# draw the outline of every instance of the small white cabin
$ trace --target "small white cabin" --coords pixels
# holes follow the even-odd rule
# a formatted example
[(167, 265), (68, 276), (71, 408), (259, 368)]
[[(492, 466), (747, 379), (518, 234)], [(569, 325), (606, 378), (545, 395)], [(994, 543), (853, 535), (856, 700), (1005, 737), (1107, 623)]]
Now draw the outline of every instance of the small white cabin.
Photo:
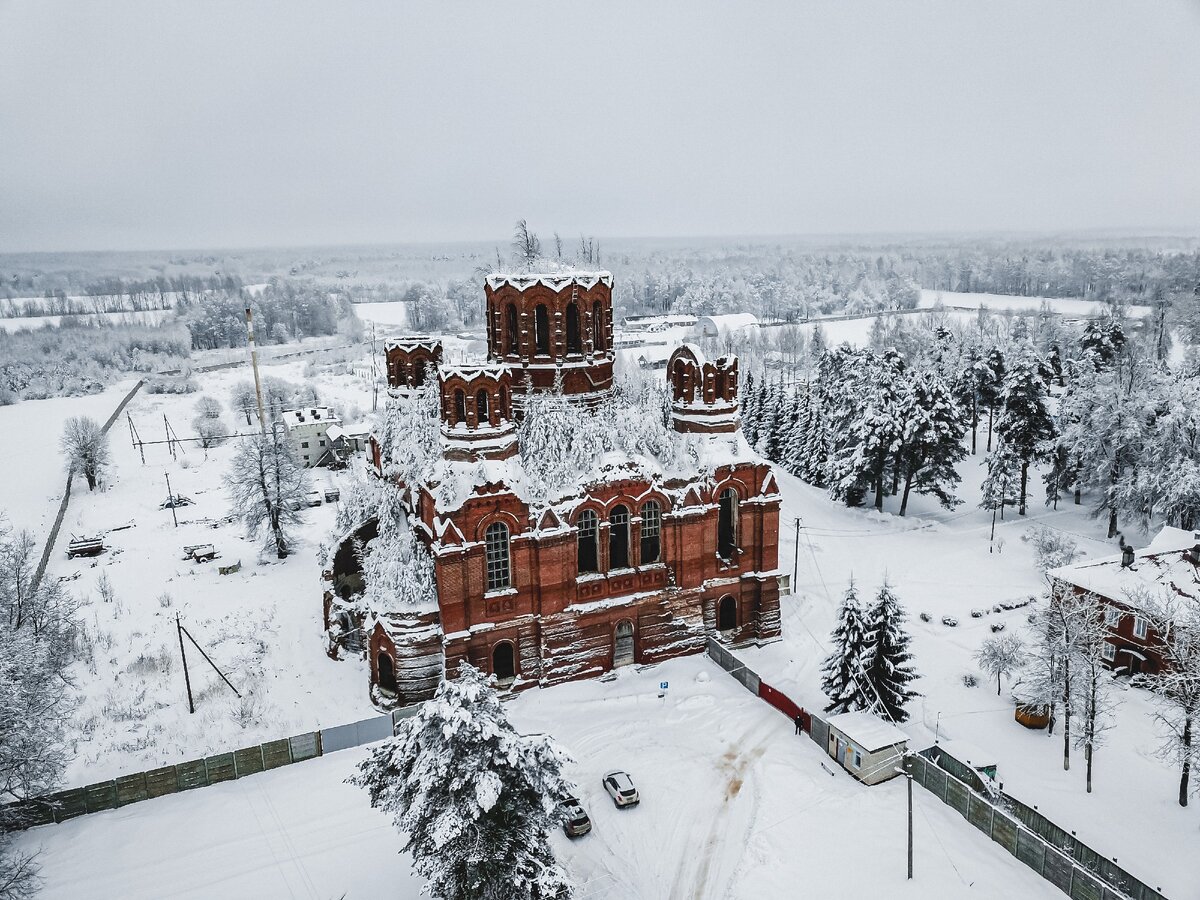
[(829, 731), (827, 753), (848, 772), (865, 784), (876, 784), (894, 777), (901, 769), (908, 738), (906, 734), (894, 725), (869, 712), (856, 711), (833, 715), (827, 721)]

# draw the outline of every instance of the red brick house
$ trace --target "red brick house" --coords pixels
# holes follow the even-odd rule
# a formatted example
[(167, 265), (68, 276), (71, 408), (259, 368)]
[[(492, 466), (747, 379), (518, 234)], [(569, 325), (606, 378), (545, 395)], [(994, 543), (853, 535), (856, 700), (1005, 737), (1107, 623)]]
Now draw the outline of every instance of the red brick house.
[[(514, 690), (598, 675), (624, 665), (650, 663), (702, 651), (710, 633), (737, 646), (779, 638), (778, 539), (780, 496), (769, 466), (749, 448), (739, 430), (736, 358), (708, 361), (694, 345), (677, 349), (666, 372), (672, 393), (671, 425), (689, 447), (688, 466), (645, 458), (606, 458), (569, 488), (549, 496), (535, 496), (528, 486), (516, 440), (527, 390), (548, 391), (558, 383), (569, 402), (595, 408), (612, 389), (614, 363), (610, 274), (569, 272), (541, 275), (492, 275), (486, 280), (488, 359), (476, 365), (438, 365), (442, 470), (430, 483), (402, 486), (411, 526), (433, 554), (438, 608), (415, 610), (398, 601), (393, 608), (370, 610), (362, 617), (376, 698), (409, 704), (432, 694), (443, 667), (451, 674), (464, 659)], [(354, 592), (353, 553), (336, 554), (325, 603), (328, 628), (334, 591)], [(388, 374), (413, 371), (401, 345), (389, 346)], [(423, 358), (440, 357), (440, 351), (420, 347)], [(375, 445), (374, 464), (383, 463)]]
[(1089, 593), (1099, 597), (1105, 609), (1105, 619), (1110, 635), (1104, 657), (1113, 669), (1131, 674), (1154, 674), (1163, 668), (1163, 638), (1149, 622), (1144, 605), (1168, 594), (1190, 601), (1200, 616), (1200, 533), (1165, 526), (1147, 547), (1053, 569), (1048, 574), (1052, 589)]

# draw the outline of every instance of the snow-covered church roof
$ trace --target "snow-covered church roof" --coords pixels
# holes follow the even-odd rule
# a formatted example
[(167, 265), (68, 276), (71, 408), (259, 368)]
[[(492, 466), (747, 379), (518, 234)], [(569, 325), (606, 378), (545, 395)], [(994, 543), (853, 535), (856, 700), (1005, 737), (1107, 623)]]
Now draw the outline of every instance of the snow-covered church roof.
[(613, 282), (613, 275), (606, 270), (580, 270), (573, 267), (539, 260), (537, 265), (529, 270), (522, 270), (511, 272), (498, 272), (487, 275), (486, 284), (494, 290), (509, 284), (522, 292), (538, 283), (556, 292), (574, 284), (589, 290), (600, 282), (611, 289)]

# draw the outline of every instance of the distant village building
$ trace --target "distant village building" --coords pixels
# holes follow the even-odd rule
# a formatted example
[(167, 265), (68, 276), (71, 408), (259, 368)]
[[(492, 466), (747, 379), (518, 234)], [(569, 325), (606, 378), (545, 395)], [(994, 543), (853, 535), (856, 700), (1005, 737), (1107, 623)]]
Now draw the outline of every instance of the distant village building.
[(758, 327), (759, 323), (758, 317), (750, 313), (737, 313), (723, 315), (701, 316), (697, 321), (696, 328), (699, 336), (712, 338), (723, 337), (749, 329)]
[(329, 442), (327, 432), (331, 426), (340, 426), (341, 420), (332, 409), (325, 407), (308, 407), (299, 409), (283, 411), (281, 417), (291, 445), (306, 468), (317, 465), (328, 450)]
[(1158, 601), (1168, 594), (1194, 606), (1196, 615), (1200, 617), (1200, 532), (1164, 527), (1148, 546), (1143, 549), (1080, 562), (1051, 570), (1047, 573), (1053, 589), (1089, 593), (1098, 597), (1105, 608), (1105, 619), (1110, 635), (1103, 656), (1113, 669), (1133, 675), (1158, 673), (1164, 666), (1162, 654), (1164, 636), (1158, 633), (1145, 614), (1145, 603)]
[(828, 731), (827, 753), (847, 771), (864, 784), (877, 784), (896, 776), (903, 765), (903, 758), (906, 751), (908, 736), (896, 726), (869, 712), (855, 711), (833, 715), (827, 719)]
[(636, 332), (652, 332), (661, 331), (673, 328), (694, 328), (698, 319), (693, 315), (676, 314), (628, 316), (622, 320), (622, 325), (627, 331)]
[[(778, 548), (780, 494), (769, 465), (754, 453), (739, 432), (737, 358), (706, 359), (697, 346), (675, 350), (666, 374), (672, 393), (672, 427), (694, 443), (683, 471), (664, 469), (648, 457), (606, 458), (589, 477), (559, 497), (532, 496), (519, 454), (517, 428), (527, 393), (560, 390), (572, 405), (593, 406), (609, 397), (613, 383), (612, 277), (608, 272), (494, 274), (486, 278), (487, 360), (476, 364), (440, 364), (440, 344), (408, 340), (388, 344), (388, 381), (395, 390), (409, 390), (425, 376), (438, 379), (442, 469), (439, 483), (399, 485), (409, 527), (433, 557), (437, 605), (415, 608), (398, 595), (392, 603), (363, 610), (355, 596), (365, 588), (358, 548), (369, 542), (378, 525), (367, 522), (338, 547), (326, 576), (325, 615), (334, 653), (338, 633), (361, 629), (366, 632), (373, 697), (380, 702), (408, 704), (430, 697), (443, 670), (452, 677), (462, 661), (479, 667), (510, 691), (596, 676), (619, 667), (703, 652), (710, 634), (737, 647), (777, 640), (780, 634)], [(371, 439), (376, 472), (384, 474), (381, 445)]]

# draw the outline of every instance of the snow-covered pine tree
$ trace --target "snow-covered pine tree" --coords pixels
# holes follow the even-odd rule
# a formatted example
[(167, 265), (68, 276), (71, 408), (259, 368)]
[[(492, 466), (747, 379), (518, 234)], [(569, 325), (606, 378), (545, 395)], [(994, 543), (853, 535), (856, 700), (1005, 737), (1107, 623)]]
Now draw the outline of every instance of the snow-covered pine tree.
[(899, 515), (905, 515), (911, 491), (935, 496), (944, 507), (952, 508), (962, 502), (952, 493), (960, 478), (955, 467), (966, 455), (964, 443), (965, 425), (960, 407), (936, 370), (928, 370), (916, 374), (902, 400), (900, 414), (903, 429), (898, 465), (904, 483)]
[(825, 712), (838, 713), (871, 708), (873, 699), (865, 691), (861, 662), (868, 636), (864, 615), (852, 577), (840, 606), (838, 622), (831, 635), (832, 649), (822, 664), (822, 690), (831, 701), (825, 707)]
[(757, 390), (760, 379), (756, 379), (753, 372), (749, 372), (740, 392), (741, 398), (741, 427), (744, 437), (751, 446), (755, 445), (758, 435), (759, 412)]
[(1002, 410), (995, 428), (1000, 438), (1020, 462), (1020, 483), (1018, 493), (1018, 511), (1021, 516), (1026, 514), (1028, 474), (1030, 464), (1039, 457), (1043, 444), (1055, 437), (1056, 429), (1047, 405), (1047, 390), (1040, 372), (1040, 361), (1029, 351), (1020, 357), (1005, 378), (1002, 394)]
[(809, 409), (808, 427), (805, 434), (801, 460), (802, 470), (800, 477), (810, 484), (819, 487), (827, 486), (826, 475), (829, 458), (824, 416), (819, 392), (809, 390)]
[(983, 373), (985, 379), (980, 387), (980, 403), (988, 412), (988, 434), (986, 449), (989, 454), (992, 449), (994, 424), (995, 418), (1002, 406), (1003, 398), (1003, 386), (1007, 371), (1004, 353), (996, 346), (986, 356), (986, 368)]
[(770, 419), (770, 427), (762, 443), (765, 457), (773, 462), (782, 463), (784, 451), (795, 425), (796, 412), (796, 397), (794, 392), (789, 392), (784, 385), (782, 374), (775, 384), (773, 409)]
[(904, 706), (919, 694), (908, 686), (918, 677), (912, 665), (912, 655), (909, 649), (911, 637), (903, 627), (906, 617), (889, 585), (885, 581), (866, 617), (869, 636), (862, 657), (862, 667), (867, 685), (867, 694), (874, 712), (897, 723), (907, 721), (909, 716)]
[(1016, 502), (1016, 488), (1019, 480), (1020, 462), (1003, 441), (999, 441), (995, 450), (987, 456), (987, 474), (982, 485), (981, 508), (995, 511), (999, 510), (1000, 519), (1004, 518), (1004, 508)]
[(797, 389), (793, 398), (794, 407), (792, 424), (783, 447), (781, 464), (785, 470), (794, 476), (803, 478), (804, 467), (803, 462), (803, 453), (812, 418), (812, 397), (808, 387)]
[(434, 562), (428, 550), (411, 528), (398, 491), (385, 490), (378, 493), (378, 532), (363, 554), (362, 562), (368, 608), (374, 610), (392, 610), (397, 606), (434, 607), (437, 601)]
[(556, 862), (549, 840), (550, 831), (563, 823), (560, 800), (572, 792), (561, 773), (568, 755), (546, 735), (520, 735), (510, 723), (497, 695), (477, 669), (462, 663), (457, 680), (442, 682), (434, 698), (398, 726), (397, 735), (373, 750), (350, 781), (368, 790), (372, 806), (391, 815), (403, 837), (402, 851), (411, 852), (415, 870), (429, 881), (425, 889), (438, 900), (557, 900), (573, 896), (573, 888), (563, 868)]

